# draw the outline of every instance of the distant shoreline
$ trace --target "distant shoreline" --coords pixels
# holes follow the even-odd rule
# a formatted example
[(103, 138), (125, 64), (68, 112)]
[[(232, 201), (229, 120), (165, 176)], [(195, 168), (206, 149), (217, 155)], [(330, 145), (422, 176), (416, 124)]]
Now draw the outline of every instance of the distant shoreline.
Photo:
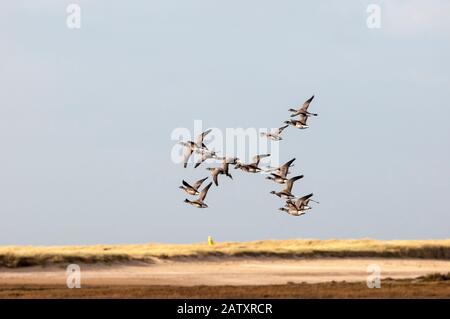
[(0, 267), (15, 268), (44, 265), (62, 265), (70, 263), (103, 264), (109, 264), (133, 262), (141, 262), (152, 263), (165, 260), (178, 261), (201, 261), (226, 260), (244, 258), (278, 258), (287, 259), (310, 258), (408, 258), (450, 260), (450, 239), (436, 240), (391, 240), (387, 241), (368, 239), (333, 239), (327, 240), (299, 239), (297, 240), (270, 240), (246, 242), (224, 242), (209, 246), (205, 243), (187, 244), (164, 244), (160, 243), (115, 245), (67, 246), (0, 246)]

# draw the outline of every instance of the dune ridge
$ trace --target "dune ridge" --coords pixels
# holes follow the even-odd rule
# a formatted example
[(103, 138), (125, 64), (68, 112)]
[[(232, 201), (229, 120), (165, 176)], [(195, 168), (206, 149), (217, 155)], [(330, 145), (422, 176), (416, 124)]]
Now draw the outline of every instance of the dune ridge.
[(245, 242), (229, 242), (217, 243), (213, 246), (209, 246), (205, 243), (185, 244), (167, 244), (161, 243), (77, 246), (0, 246), (0, 267), (14, 268), (41, 265), (71, 263), (120, 263), (136, 261), (152, 263), (161, 260), (211, 260), (227, 258), (262, 258), (266, 257), (275, 258), (362, 257), (409, 258), (436, 259), (450, 260), (450, 239), (436, 240), (392, 240), (386, 241), (370, 239), (331, 239), (327, 240), (307, 239), (294, 239), (290, 240), (268, 240)]

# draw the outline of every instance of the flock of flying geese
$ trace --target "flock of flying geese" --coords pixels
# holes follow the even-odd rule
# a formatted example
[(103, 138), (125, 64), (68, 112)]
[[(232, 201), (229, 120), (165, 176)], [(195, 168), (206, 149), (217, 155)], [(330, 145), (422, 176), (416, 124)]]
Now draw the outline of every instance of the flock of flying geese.
[[(230, 165), (234, 165), (234, 169), (240, 169), (245, 172), (252, 173), (260, 173), (262, 170), (271, 174), (265, 178), (279, 184), (284, 184), (285, 188), (280, 191), (272, 191), (270, 193), (287, 200), (285, 206), (278, 209), (294, 216), (300, 216), (304, 214), (310, 209), (309, 202), (319, 203), (312, 199), (313, 193), (308, 194), (302, 197), (298, 198), (292, 194), (292, 189), (295, 182), (303, 177), (303, 175), (294, 176), (289, 178), (288, 175), (295, 159), (294, 158), (279, 167), (274, 168), (270, 167), (264, 168), (259, 167), (261, 159), (271, 156), (268, 154), (261, 154), (254, 156), (251, 163), (246, 164), (241, 162), (239, 158), (233, 157), (219, 157), (214, 150), (209, 150), (204, 143), (205, 136), (211, 132), (210, 128), (196, 137), (195, 141), (179, 142), (184, 148), (184, 168), (186, 168), (190, 157), (195, 153), (200, 155), (194, 166), (195, 169), (208, 159), (222, 160), (222, 167), (208, 167), (212, 177), (213, 182), (210, 183), (200, 191), (200, 186), (209, 178), (206, 177), (197, 181), (192, 185), (183, 180), (180, 188), (190, 195), (199, 197), (194, 200), (185, 199), (185, 202), (198, 208), (207, 208), (208, 206), (204, 201), (209, 190), (213, 183), (218, 186), (218, 181), (219, 175), (224, 175), (233, 180), (232, 176), (229, 172)], [(299, 129), (304, 129), (308, 128), (307, 121), (309, 117), (318, 115), (315, 113), (309, 113), (308, 108), (315, 95), (305, 101), (299, 109), (290, 109), (292, 119), (284, 122), (285, 125), (272, 132), (266, 132), (260, 134), (262, 136), (275, 141), (282, 141), (282, 132), (289, 126)], [(294, 119), (297, 115), (299, 119)]]

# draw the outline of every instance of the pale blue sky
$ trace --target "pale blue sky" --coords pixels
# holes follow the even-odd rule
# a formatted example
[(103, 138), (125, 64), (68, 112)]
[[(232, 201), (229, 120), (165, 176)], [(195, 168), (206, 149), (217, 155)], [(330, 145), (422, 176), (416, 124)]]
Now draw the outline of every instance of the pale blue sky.
[[(0, 244), (72, 244), (205, 241), (210, 234), (218, 241), (287, 238), (449, 238), (450, 229), (450, 3), (446, 1), (347, 1), (313, 1), (303, 4), (299, 1), (79, 1), (82, 11), (82, 26), (79, 31), (66, 28), (66, 6), (73, 1), (48, 0), (4, 1), (0, 5)], [(206, 127), (277, 127), (288, 115), (287, 109), (305, 101), (312, 93), (317, 96), (310, 108), (320, 116), (310, 120), (311, 128), (303, 131), (288, 130), (281, 148), (281, 160), (298, 157), (294, 171), (306, 175), (294, 188), (297, 194), (313, 192), (320, 203), (308, 215), (297, 218), (276, 211), (284, 203), (268, 193), (277, 186), (262, 177), (233, 171), (234, 181), (224, 180), (219, 189), (212, 189), (207, 198), (209, 209), (201, 210), (183, 204), (185, 195), (178, 187), (183, 178), (192, 181), (207, 175), (204, 169), (185, 169), (170, 162), (171, 132), (176, 127), (192, 128), (194, 119), (202, 119)], [(381, 29), (368, 29), (366, 8), (369, 3), (381, 4)]]

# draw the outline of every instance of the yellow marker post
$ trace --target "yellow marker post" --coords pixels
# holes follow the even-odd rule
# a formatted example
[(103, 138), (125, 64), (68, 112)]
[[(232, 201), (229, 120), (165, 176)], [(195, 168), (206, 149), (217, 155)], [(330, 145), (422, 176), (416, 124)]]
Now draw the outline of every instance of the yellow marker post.
[(209, 246), (213, 246), (214, 244), (214, 240), (213, 242), (212, 236), (208, 236), (208, 244)]

